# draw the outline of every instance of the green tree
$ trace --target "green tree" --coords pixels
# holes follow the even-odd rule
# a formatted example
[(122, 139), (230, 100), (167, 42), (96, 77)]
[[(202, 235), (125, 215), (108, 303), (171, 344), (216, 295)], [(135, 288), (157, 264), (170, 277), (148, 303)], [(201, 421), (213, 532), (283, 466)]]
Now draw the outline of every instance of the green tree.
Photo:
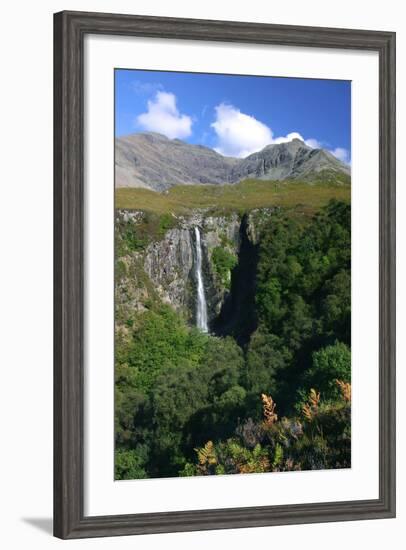
[(120, 480), (128, 480), (142, 478), (148, 477), (144, 468), (146, 460), (145, 452), (139, 448), (135, 450), (131, 449), (124, 449), (118, 448), (115, 452), (115, 479)]
[(305, 386), (307, 390), (313, 387), (318, 388), (322, 393), (326, 399), (337, 398), (340, 392), (337, 386), (336, 380), (347, 382), (351, 382), (351, 352), (347, 345), (341, 342), (337, 342), (333, 345), (328, 346), (312, 353), (312, 367), (306, 371), (304, 378)]
[(246, 381), (247, 389), (257, 397), (262, 393), (270, 393), (277, 396), (280, 386), (279, 378), (283, 377), (283, 370), (289, 363), (291, 355), (287, 349), (282, 344), (281, 338), (273, 334), (267, 333), (258, 329), (252, 336), (248, 347), (246, 359)]

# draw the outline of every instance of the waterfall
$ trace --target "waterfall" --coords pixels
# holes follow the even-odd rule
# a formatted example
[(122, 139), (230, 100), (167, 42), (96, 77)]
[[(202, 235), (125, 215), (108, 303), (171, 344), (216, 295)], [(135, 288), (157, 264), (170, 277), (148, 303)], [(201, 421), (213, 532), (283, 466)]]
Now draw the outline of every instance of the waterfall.
[(196, 257), (195, 269), (196, 269), (197, 292), (196, 313), (196, 321), (197, 327), (204, 332), (208, 332), (207, 313), (207, 307), (205, 294), (204, 289), (202, 273), (202, 249), (201, 244), (200, 231), (198, 227), (194, 227), (195, 235)]

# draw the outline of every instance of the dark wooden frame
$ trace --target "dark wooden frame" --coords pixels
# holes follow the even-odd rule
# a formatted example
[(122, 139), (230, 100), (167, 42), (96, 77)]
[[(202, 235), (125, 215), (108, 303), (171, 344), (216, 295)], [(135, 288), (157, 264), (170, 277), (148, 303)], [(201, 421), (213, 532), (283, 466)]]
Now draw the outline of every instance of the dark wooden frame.
[[(385, 32), (184, 19), (96, 13), (60, 12), (54, 18), (54, 285), (54, 535), (63, 539), (72, 538), (262, 526), (395, 517), (395, 33)], [(379, 498), (374, 500), (271, 506), (94, 517), (85, 517), (83, 511), (83, 202), (83, 39), (86, 34), (99, 34), (270, 44), (374, 51), (379, 53), (380, 102), (380, 184), (379, 188), (380, 212), (379, 242), (380, 250), (380, 283), (379, 298), (380, 329), (379, 362), (380, 367), (379, 464)]]

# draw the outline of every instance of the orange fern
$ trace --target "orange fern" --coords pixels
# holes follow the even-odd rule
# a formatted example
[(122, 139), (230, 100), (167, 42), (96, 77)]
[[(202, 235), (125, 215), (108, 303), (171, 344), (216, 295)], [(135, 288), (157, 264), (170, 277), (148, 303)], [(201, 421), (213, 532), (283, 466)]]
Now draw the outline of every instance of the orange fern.
[(217, 465), (217, 457), (213, 442), (209, 440), (205, 445), (205, 446), (199, 449), (196, 449), (198, 456), (199, 463), (201, 466), (212, 465)]
[(342, 396), (343, 398), (346, 402), (350, 402), (351, 400), (351, 384), (347, 382), (344, 382), (340, 380), (336, 379), (335, 381), (339, 388)]
[(320, 400), (320, 392), (316, 392), (316, 390), (312, 388), (310, 391), (307, 403), (302, 406), (302, 412), (305, 417), (310, 422), (314, 417), (317, 414)]
[(263, 403), (263, 407), (264, 425), (271, 426), (277, 421), (278, 417), (275, 411), (276, 405), (271, 396), (267, 396), (266, 394), (261, 394), (261, 398)]

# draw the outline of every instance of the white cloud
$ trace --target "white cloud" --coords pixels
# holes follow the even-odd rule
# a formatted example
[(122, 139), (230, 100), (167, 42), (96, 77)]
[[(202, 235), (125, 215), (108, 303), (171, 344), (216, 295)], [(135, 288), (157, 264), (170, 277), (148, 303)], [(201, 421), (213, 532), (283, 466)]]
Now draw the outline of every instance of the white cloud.
[(332, 154), (341, 161), (347, 164), (350, 164), (350, 158), (349, 151), (344, 148), (338, 147), (333, 150), (330, 150), (331, 155)]
[(172, 93), (161, 91), (157, 91), (154, 99), (148, 101), (148, 110), (137, 117), (137, 122), (144, 130), (158, 132), (166, 136), (171, 139), (178, 138), (185, 138), (191, 135), (192, 131), (192, 119), (189, 115), (181, 114), (178, 110), (176, 104), (176, 96)]
[(300, 133), (296, 132), (292, 132), (283, 137), (280, 137), (273, 139), (272, 143), (276, 144), (281, 143), (289, 142), (293, 140), (294, 139), (298, 139), (302, 141), (308, 146), (315, 149), (317, 148), (321, 148), (321, 144), (317, 139), (313, 138), (305, 139)]
[(292, 132), (284, 136), (278, 137), (274, 139), (273, 139), (272, 143), (277, 144), (289, 142), (293, 140), (294, 139), (299, 139), (304, 142), (304, 139), (300, 133), (296, 132)]
[(322, 146), (321, 142), (314, 138), (304, 140), (305, 144), (314, 149), (318, 149), (323, 147)]
[(231, 105), (222, 103), (215, 107), (216, 115), (216, 120), (211, 125), (217, 135), (218, 141), (217, 152), (227, 156), (244, 157), (252, 153), (261, 149), (272, 141), (272, 130), (264, 124), (253, 117), (243, 113), (238, 109)]
[(313, 138), (305, 139), (297, 132), (292, 132), (284, 136), (274, 138), (272, 129), (254, 117), (243, 113), (232, 105), (222, 103), (215, 108), (216, 114), (216, 119), (211, 125), (217, 134), (218, 144), (215, 150), (223, 155), (243, 158), (254, 152), (259, 151), (267, 145), (283, 143), (291, 141), (296, 138), (306, 143), (309, 147), (316, 148), (322, 147), (320, 142)]

